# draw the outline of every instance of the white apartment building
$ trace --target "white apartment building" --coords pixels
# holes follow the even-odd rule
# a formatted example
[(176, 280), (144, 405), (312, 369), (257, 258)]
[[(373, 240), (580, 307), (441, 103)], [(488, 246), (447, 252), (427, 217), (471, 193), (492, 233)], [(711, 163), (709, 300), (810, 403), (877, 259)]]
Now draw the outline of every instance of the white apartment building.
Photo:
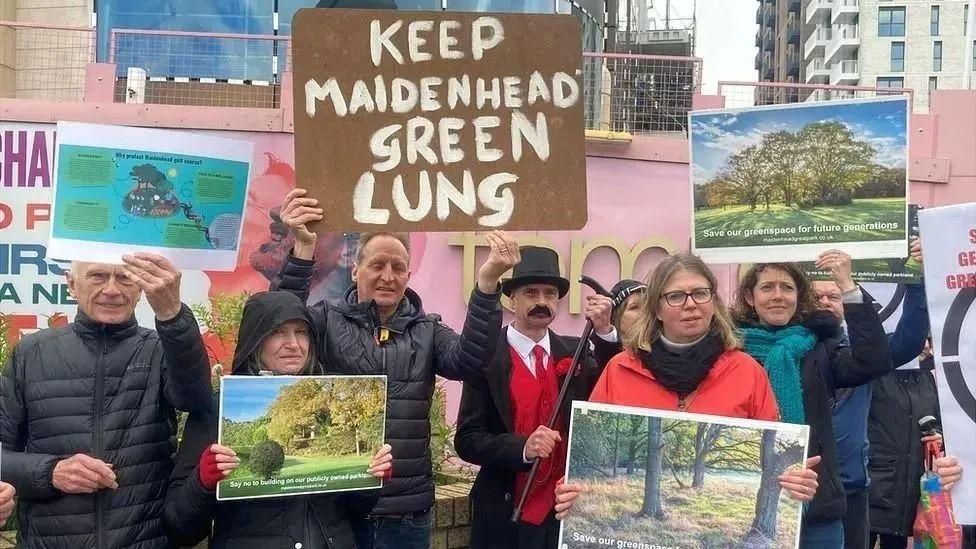
[(930, 90), (942, 88), (963, 88), (964, 63), (967, 55), (966, 32), (969, 14), (968, 0), (804, 0), (803, 27), (804, 82), (914, 89), (916, 111), (928, 110)]

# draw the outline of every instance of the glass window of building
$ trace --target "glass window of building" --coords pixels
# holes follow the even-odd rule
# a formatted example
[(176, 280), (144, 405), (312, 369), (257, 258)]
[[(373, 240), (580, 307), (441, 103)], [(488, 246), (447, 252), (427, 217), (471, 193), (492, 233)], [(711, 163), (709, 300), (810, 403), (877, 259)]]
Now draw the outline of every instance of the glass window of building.
[(890, 52), (890, 72), (904, 72), (905, 44), (904, 42), (892, 42)]
[(884, 37), (898, 37), (905, 36), (905, 7), (879, 7), (879, 20), (878, 35)]

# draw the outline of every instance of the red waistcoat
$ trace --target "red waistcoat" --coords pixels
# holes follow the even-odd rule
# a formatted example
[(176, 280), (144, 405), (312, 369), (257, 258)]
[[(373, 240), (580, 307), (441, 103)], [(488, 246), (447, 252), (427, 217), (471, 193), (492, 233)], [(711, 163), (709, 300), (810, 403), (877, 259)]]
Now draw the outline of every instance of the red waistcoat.
[[(541, 380), (532, 375), (520, 355), (510, 345), (510, 354), (513, 367), (510, 388), (514, 428), (516, 433), (528, 437), (541, 425), (547, 425), (555, 406), (559, 390), (554, 361), (549, 357), (545, 375)], [(557, 445), (552, 456), (542, 461), (522, 513), (523, 522), (538, 525), (542, 523), (555, 506), (555, 487), (558, 480), (564, 475), (566, 462), (566, 434), (560, 418), (558, 429), (563, 436), (563, 441)], [(520, 497), (528, 478), (528, 473), (519, 473), (516, 477), (514, 499)], [(530, 366), (534, 370), (534, 364)]]

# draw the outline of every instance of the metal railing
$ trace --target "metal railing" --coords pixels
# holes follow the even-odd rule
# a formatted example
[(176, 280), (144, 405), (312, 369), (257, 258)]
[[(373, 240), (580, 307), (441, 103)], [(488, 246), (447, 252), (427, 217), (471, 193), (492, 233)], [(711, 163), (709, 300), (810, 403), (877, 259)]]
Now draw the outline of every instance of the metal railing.
[(86, 66), (95, 60), (95, 29), (91, 27), (78, 27), (7, 21), (0, 21), (0, 40), (10, 51), (0, 61), (0, 97), (65, 101), (81, 101), (84, 97)]
[(687, 133), (687, 113), (692, 109), (694, 95), (701, 91), (702, 60), (698, 58), (604, 53), (584, 53), (584, 93), (586, 97), (585, 121), (587, 129), (626, 132), (634, 134)]
[(280, 85), (283, 75), (291, 70), (290, 36), (129, 29), (112, 29), (108, 61), (116, 65), (117, 84), (115, 92), (115, 102), (188, 105), (277, 108), (281, 106)]
[(898, 95), (903, 94), (908, 96), (910, 106), (914, 104), (914, 90), (907, 88), (891, 88), (848, 85), (792, 83), (763, 82), (719, 81), (717, 92), (725, 97), (726, 108), (738, 108), (756, 105), (784, 104), (805, 101), (816, 101), (874, 97), (884, 95)]
[[(115, 102), (199, 106), (281, 108), (290, 104), (291, 97), (281, 97), (281, 82), (291, 68), (291, 37), (260, 35), (125, 29), (112, 30), (108, 61), (116, 66), (114, 96)], [(584, 53), (583, 77), (586, 129), (627, 132), (634, 134), (687, 133), (687, 113), (701, 90), (702, 59), (688, 57), (600, 53)], [(14, 72), (17, 85), (6, 83), (17, 92), (16, 96), (83, 101), (86, 65), (95, 61), (95, 29), (0, 22), (0, 32), (18, 32)], [(29, 64), (18, 63), (21, 51), (31, 51)], [(0, 72), (0, 92), (4, 88), (4, 72)]]

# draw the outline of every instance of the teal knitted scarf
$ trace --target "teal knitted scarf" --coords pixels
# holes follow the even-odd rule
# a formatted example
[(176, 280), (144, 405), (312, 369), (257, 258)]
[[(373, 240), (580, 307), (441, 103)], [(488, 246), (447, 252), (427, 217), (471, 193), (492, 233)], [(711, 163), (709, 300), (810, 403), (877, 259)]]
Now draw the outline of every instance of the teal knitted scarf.
[(768, 375), (780, 412), (782, 421), (795, 424), (805, 424), (801, 378), (801, 364), (804, 357), (816, 345), (816, 339), (813, 333), (803, 326), (796, 325), (773, 331), (759, 326), (742, 327), (740, 330), (743, 337), (745, 351), (762, 364)]

